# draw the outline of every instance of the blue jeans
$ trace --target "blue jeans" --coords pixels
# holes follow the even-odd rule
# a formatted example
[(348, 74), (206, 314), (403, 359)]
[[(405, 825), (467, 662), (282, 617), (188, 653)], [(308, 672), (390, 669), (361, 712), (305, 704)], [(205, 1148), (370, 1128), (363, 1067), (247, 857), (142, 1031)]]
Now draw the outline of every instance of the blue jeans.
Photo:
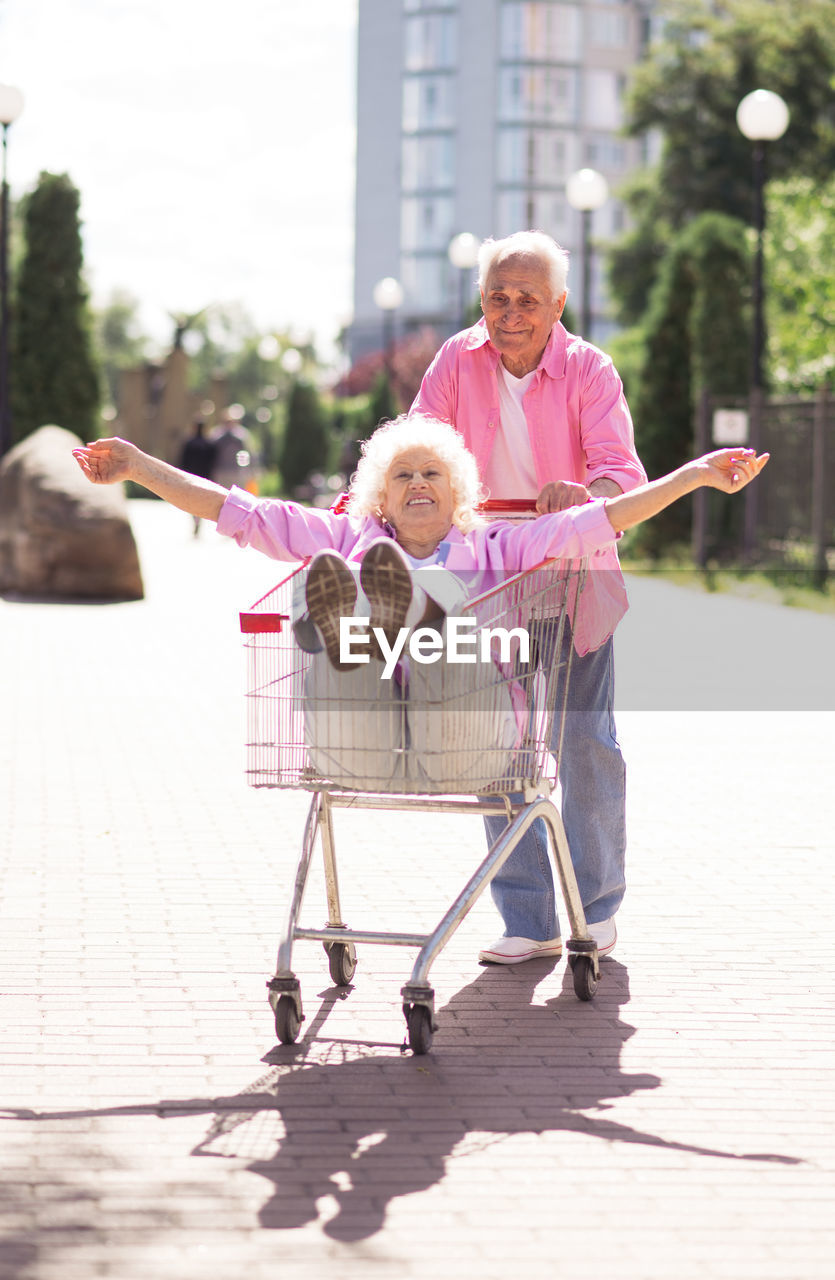
[[(561, 812), (587, 922), (598, 923), (615, 914), (625, 894), (625, 765), (616, 736), (613, 708), (614, 680), (612, 638), (599, 649), (582, 657), (574, 654), (570, 678), (560, 775), (562, 791)], [(547, 833), (540, 819), (529, 830), (491, 883), (492, 898), (504, 921), (506, 936), (520, 936), (541, 941), (560, 935)], [(506, 826), (504, 817), (484, 818), (489, 843), (493, 844)], [(563, 659), (573, 639), (566, 626), (563, 638)], [(545, 665), (551, 655), (542, 655)]]

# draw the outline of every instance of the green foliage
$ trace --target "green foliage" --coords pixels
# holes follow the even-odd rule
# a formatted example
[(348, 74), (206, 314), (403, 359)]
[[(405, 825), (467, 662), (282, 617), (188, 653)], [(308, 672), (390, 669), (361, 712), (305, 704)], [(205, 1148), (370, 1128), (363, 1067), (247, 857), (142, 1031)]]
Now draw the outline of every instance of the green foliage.
[(645, 352), (645, 338), (643, 326), (634, 325), (629, 328), (621, 330), (613, 334), (602, 345), (612, 359), (622, 381), (627, 401), (631, 405), (635, 402), (641, 383)]
[(564, 327), (568, 332), (577, 335), (578, 329), (579, 319), (574, 312), (569, 298), (565, 305), (561, 317), (561, 321)]
[[(767, 160), (773, 182), (768, 191), (769, 221), (781, 182), (801, 173), (814, 190), (830, 182), (835, 162), (835, 114), (832, 109), (832, 88), (835, 81), (835, 33), (830, 0), (723, 0), (664, 0), (659, 9), (663, 31), (635, 72), (627, 105), (628, 133), (637, 136), (659, 129), (663, 138), (658, 170), (636, 176), (620, 194), (630, 213), (630, 228), (610, 252), (609, 281), (619, 323), (642, 328), (653, 286), (676, 233), (701, 214), (712, 211), (749, 223), (753, 212), (752, 146), (736, 125), (736, 109), (744, 94), (765, 86), (784, 97), (791, 115), (785, 137), (768, 145)], [(780, 224), (774, 224), (766, 297), (774, 308), (769, 316), (780, 386), (813, 386), (826, 368), (827, 327), (814, 305), (814, 293), (831, 316), (832, 254), (824, 251), (831, 242), (824, 233), (811, 263), (801, 249), (796, 273), (789, 262), (780, 274)], [(790, 240), (802, 241), (803, 220), (815, 220), (813, 200), (799, 203), (793, 224), (787, 195), (785, 228)], [(719, 348), (728, 340), (726, 317), (709, 299), (706, 304)], [(815, 334), (813, 341), (786, 333), (790, 314), (804, 317), (801, 324)], [(796, 278), (809, 268), (813, 281), (807, 296)]]
[(692, 221), (683, 232), (679, 242), (691, 265), (694, 287), (689, 323), (692, 383), (694, 404), (704, 390), (713, 395), (736, 396), (747, 392), (750, 366), (751, 332), (749, 301), (752, 272), (750, 247), (746, 228), (739, 220), (720, 213), (706, 212)]
[(644, 331), (644, 359), (639, 390), (632, 403), (638, 451), (650, 477), (659, 476), (681, 465), (691, 453), (692, 423), (692, 382), (690, 358), (690, 318), (694, 298), (695, 284), (689, 254), (679, 239), (670, 249), (664, 260), (651, 296)]
[[(188, 328), (183, 337), (183, 346), (189, 355), (189, 386), (194, 390), (205, 390), (217, 374), (228, 377), (248, 351), (256, 347), (259, 337), (256, 326), (244, 308), (238, 304), (215, 304), (205, 308), (189, 319)], [(244, 403), (232, 394), (230, 388), (229, 402)]]
[(636, 70), (628, 105), (630, 134), (641, 135), (655, 127), (663, 130), (664, 139), (656, 199), (657, 211), (677, 227), (702, 210), (715, 209), (747, 221), (752, 207), (751, 145), (736, 126), (736, 108), (742, 96), (765, 86), (780, 94), (789, 105), (791, 120), (785, 137), (768, 148), (771, 171), (776, 178), (796, 171), (826, 179), (835, 164), (835, 124), (831, 115), (832, 77), (835, 70), (835, 25), (829, 0), (724, 0), (707, 6), (702, 0), (666, 0), (660, 12), (665, 21), (663, 36)]
[(350, 397), (340, 397), (334, 403), (332, 418), (336, 467), (349, 477), (357, 466), (361, 453), (361, 445), (373, 432), (380, 423), (396, 417), (400, 411), (390, 380), (385, 370), (380, 370), (369, 393)]
[(384, 370), (376, 380), (372, 389), (369, 405), (369, 418), (367, 434), (365, 438), (372, 433), (380, 423), (391, 420), (399, 414), (399, 408), (392, 389), (390, 379)]
[(661, 213), (658, 206), (658, 179), (656, 174), (645, 171), (632, 177), (619, 194), (630, 212), (631, 226), (608, 251), (608, 281), (617, 321), (625, 327), (634, 326), (647, 310), (650, 292), (673, 233), (669, 221)]
[[(693, 453), (693, 411), (701, 392), (731, 396), (743, 394), (747, 386), (750, 340), (747, 294), (750, 275), (750, 260), (745, 228), (738, 220), (707, 212), (694, 220), (675, 238), (664, 259), (650, 301), (643, 332), (644, 357), (637, 392), (632, 401), (638, 451), (651, 478), (681, 466)], [(689, 519), (687, 504), (678, 504), (657, 518), (648, 529), (647, 542), (655, 548), (671, 538), (684, 536)]]
[(67, 175), (43, 174), (23, 205), (25, 249), (17, 281), (11, 386), (14, 440), (18, 440), (44, 424), (56, 423), (88, 439), (96, 434), (99, 397), (98, 371), (93, 359), (86, 290), (82, 278), (82, 249), (78, 216), (79, 194)]
[(769, 344), (774, 390), (782, 394), (809, 393), (832, 383), (835, 377), (835, 193), (835, 176), (821, 184), (808, 177), (795, 177), (769, 186), (766, 258)]
[(314, 385), (307, 380), (297, 379), (290, 390), (280, 466), (285, 491), (289, 493), (305, 483), (312, 472), (317, 471), (327, 473), (330, 467), (331, 445), (328, 413)]
[(258, 436), (263, 465), (269, 470), (276, 469), (283, 447), (287, 402), (295, 376), (314, 377), (318, 367), (314, 345), (309, 341), (299, 341), (286, 331), (263, 333), (240, 304), (212, 304), (191, 319), (182, 344), (189, 354), (189, 387), (208, 395), (215, 376), (225, 379), (225, 395), (228, 403), (242, 405), (244, 409), (243, 424)]
[(371, 398), (369, 394), (338, 398), (334, 403), (332, 420), (335, 439), (336, 457), (335, 462), (339, 471), (349, 477), (356, 468), (360, 457), (360, 445), (372, 433), (372, 411), (370, 405)]
[(115, 290), (105, 306), (93, 314), (95, 350), (103, 381), (104, 394), (111, 405), (118, 407), (120, 375), (122, 371), (140, 365), (145, 358), (148, 339), (140, 332), (137, 299), (125, 291)]

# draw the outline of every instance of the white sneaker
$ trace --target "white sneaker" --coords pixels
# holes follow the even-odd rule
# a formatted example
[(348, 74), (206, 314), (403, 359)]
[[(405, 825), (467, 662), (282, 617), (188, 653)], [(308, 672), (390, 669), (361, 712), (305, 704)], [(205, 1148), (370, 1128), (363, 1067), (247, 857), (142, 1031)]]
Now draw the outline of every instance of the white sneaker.
[(480, 962), (488, 964), (512, 964), (545, 957), (559, 957), (562, 952), (562, 941), (560, 937), (544, 941), (538, 941), (522, 937), (511, 937), (499, 938), (492, 946), (481, 951), (478, 958)]
[(602, 958), (612, 953), (615, 947), (617, 939), (617, 932), (614, 916), (601, 922), (587, 925), (589, 933), (596, 943), (598, 950), (598, 956)]

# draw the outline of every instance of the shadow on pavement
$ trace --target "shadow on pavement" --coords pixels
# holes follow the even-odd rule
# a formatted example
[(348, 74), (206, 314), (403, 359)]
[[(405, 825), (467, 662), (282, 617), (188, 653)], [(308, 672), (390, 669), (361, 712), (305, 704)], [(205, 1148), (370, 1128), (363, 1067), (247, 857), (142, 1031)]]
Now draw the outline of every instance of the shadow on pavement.
[[(193, 1151), (195, 1155), (229, 1158), (267, 1179), (274, 1190), (258, 1215), (263, 1228), (290, 1229), (321, 1219), (324, 1233), (344, 1243), (366, 1239), (382, 1228), (390, 1200), (427, 1189), (442, 1179), (447, 1162), (523, 1133), (568, 1132), (587, 1134), (608, 1143), (635, 1143), (712, 1158), (798, 1164), (794, 1157), (770, 1153), (740, 1153), (668, 1139), (625, 1125), (605, 1115), (617, 1099), (661, 1085), (657, 1075), (624, 1073), (620, 1064), (621, 1048), (636, 1030), (619, 1017), (630, 996), (627, 969), (610, 958), (594, 1002), (577, 1002), (567, 965), (560, 994), (542, 1003), (531, 1003), (536, 989), (554, 966), (552, 961), (531, 962), (516, 968), (486, 969), (441, 1009), (433, 1052), (422, 1058), (354, 1040), (330, 1040), (319, 1034), (334, 1005), (350, 996), (331, 988), (320, 994), (321, 1005), (299, 1045), (277, 1047), (264, 1057), (270, 1069), (238, 1095), (96, 1109), (34, 1112), (7, 1110), (0, 1114), (24, 1120), (143, 1115), (171, 1118), (203, 1112), (215, 1114), (209, 1132)], [(318, 1202), (326, 1196), (332, 1215), (325, 1219)]]

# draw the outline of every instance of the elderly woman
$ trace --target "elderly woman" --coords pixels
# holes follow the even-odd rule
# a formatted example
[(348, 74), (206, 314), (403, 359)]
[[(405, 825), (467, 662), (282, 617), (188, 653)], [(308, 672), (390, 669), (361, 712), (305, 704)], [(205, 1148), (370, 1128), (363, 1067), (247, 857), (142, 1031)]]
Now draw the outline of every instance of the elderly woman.
[[(496, 669), (490, 694), (480, 688), (477, 711), (467, 697), (472, 668), (411, 664), (407, 675), (401, 663), (395, 680), (392, 657), (405, 629), (426, 624), (441, 627), (464, 595), (552, 558), (595, 557), (628, 528), (652, 517), (683, 495), (705, 485), (735, 494), (756, 476), (769, 458), (746, 449), (722, 449), (689, 463), (665, 477), (618, 496), (601, 498), (520, 524), (482, 521), (476, 510), (481, 494), (475, 460), (451, 426), (416, 414), (381, 426), (364, 446), (345, 514), (255, 496), (184, 473), (120, 439), (104, 439), (73, 451), (80, 467), (93, 484), (132, 480), (191, 515), (216, 521), (218, 532), (281, 561), (311, 558), (306, 584), (306, 603), (323, 648), (311, 663), (306, 691), (306, 721), (314, 762), (324, 773), (343, 783), (402, 779), (442, 781), (437, 760), (477, 791), (498, 775), (518, 739), (518, 722), (506, 681)], [(608, 638), (621, 615), (598, 609), (584, 613), (580, 598), (572, 631), (578, 652), (591, 651)], [(408, 729), (403, 725), (403, 688), (409, 683)], [(341, 620), (356, 614), (347, 647)], [(348, 702), (365, 711), (366, 718), (341, 714)], [(366, 716), (374, 707), (373, 728)]]

